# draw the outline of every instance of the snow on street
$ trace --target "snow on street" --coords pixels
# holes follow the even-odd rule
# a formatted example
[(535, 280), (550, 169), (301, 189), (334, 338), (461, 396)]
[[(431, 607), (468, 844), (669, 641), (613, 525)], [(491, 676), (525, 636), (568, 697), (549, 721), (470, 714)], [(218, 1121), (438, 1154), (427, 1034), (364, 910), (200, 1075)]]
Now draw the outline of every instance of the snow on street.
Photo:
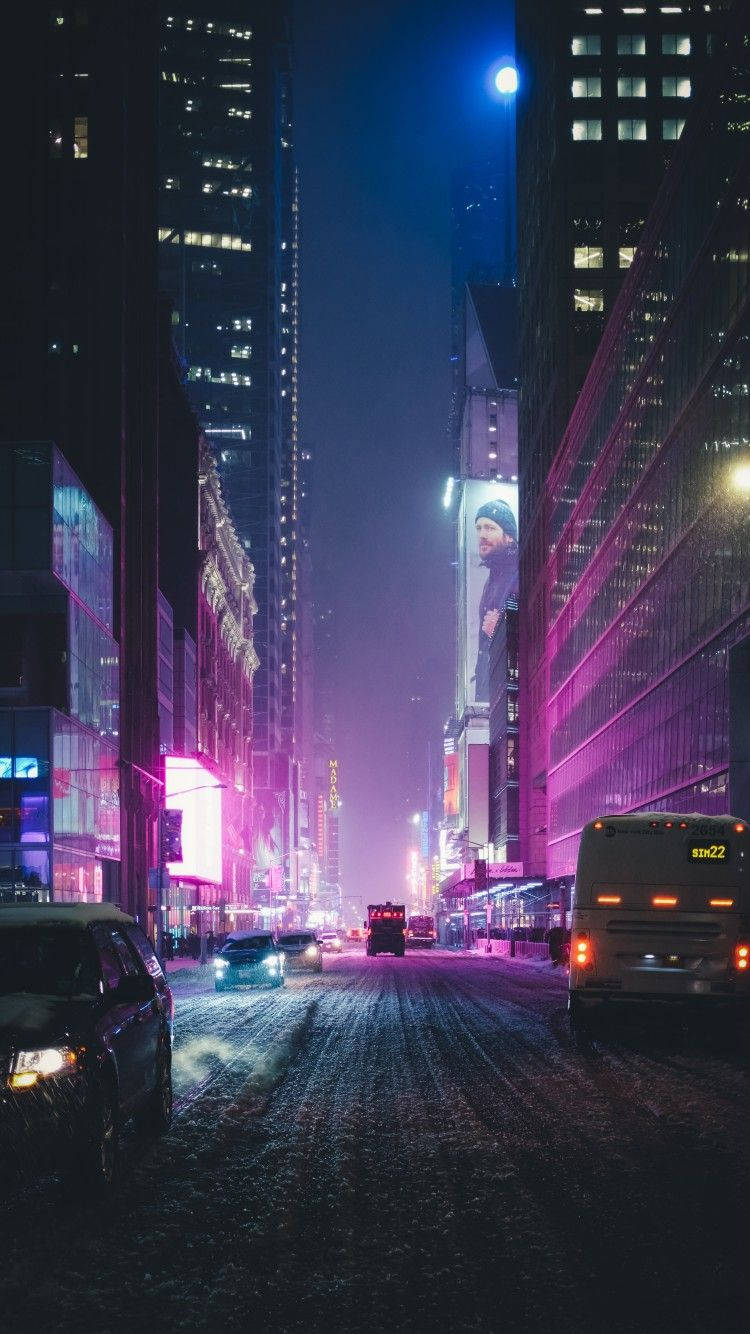
[(213, 993), (210, 969), (172, 973), (176, 1004), (174, 1125), (160, 1141), (125, 1135), (123, 1183), (106, 1206), (71, 1204), (50, 1180), (22, 1191), (0, 1205), (3, 1262), (0, 1301), (5, 1328), (51, 1331), (204, 1330), (250, 1331), (557, 1330), (583, 1332), (744, 1330), (747, 1210), (750, 1187), (748, 1116), (750, 1066), (731, 1046), (665, 1029), (654, 1036), (624, 1032), (581, 1053), (566, 1035), (564, 979), (544, 967), (437, 951), (371, 959), (355, 951), (326, 960), (323, 976), (290, 977), (285, 990)]

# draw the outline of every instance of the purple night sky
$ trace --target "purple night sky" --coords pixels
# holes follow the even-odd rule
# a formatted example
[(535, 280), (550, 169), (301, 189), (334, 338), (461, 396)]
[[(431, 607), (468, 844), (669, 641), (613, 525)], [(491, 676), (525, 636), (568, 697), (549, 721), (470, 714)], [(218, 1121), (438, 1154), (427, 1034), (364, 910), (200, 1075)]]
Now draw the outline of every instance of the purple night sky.
[(492, 61), (513, 47), (507, 6), (482, 0), (469, 11), (456, 0), (437, 6), (415, 0), (348, 6), (327, 0), (299, 5), (296, 23), (296, 134), (302, 191), (302, 437), (316, 451), (314, 557), (319, 600), (334, 607), (338, 635), (336, 659), (316, 664), (335, 684), (337, 741), (342, 803), (342, 879), (344, 894), (369, 898), (403, 894), (408, 833), (404, 812), (424, 801), (425, 783), (415, 792), (406, 776), (410, 697), (422, 692), (432, 731), (425, 724), (421, 746), (426, 760), (428, 735), (439, 745), (442, 722), (452, 708), (453, 582), (450, 521), (441, 506), (442, 487), (452, 465), (447, 429), (450, 387), (450, 175), (465, 159), (489, 152), (499, 128), (497, 105), (487, 97), (483, 79)]

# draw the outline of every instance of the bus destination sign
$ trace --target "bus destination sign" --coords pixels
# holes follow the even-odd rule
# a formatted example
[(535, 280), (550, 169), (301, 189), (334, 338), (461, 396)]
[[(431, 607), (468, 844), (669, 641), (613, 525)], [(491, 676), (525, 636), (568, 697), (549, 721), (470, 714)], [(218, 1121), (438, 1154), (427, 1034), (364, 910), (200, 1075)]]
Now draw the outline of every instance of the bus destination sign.
[(691, 863), (712, 861), (726, 863), (730, 862), (730, 844), (725, 841), (712, 841), (708, 839), (688, 841), (688, 859)]

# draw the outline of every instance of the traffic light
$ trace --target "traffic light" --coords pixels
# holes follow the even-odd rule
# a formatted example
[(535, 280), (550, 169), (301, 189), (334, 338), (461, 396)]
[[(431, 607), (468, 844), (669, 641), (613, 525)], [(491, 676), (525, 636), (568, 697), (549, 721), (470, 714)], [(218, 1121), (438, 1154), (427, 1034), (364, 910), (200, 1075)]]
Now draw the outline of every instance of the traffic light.
[(474, 884), (475, 892), (486, 892), (488, 887), (488, 870), (487, 861), (483, 859), (476, 859), (474, 862)]
[(181, 837), (183, 811), (175, 809), (163, 809), (161, 815), (161, 865), (164, 866), (168, 863), (183, 861)]

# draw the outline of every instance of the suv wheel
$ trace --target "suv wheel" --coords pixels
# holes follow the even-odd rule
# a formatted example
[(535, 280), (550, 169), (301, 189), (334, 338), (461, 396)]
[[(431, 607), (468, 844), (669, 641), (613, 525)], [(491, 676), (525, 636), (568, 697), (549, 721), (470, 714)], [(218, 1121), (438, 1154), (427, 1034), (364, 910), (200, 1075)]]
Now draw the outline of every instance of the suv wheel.
[(139, 1118), (144, 1127), (159, 1133), (169, 1128), (172, 1120), (173, 1102), (171, 1064), (171, 1054), (166, 1043), (163, 1040), (157, 1057), (155, 1085)]
[(102, 1195), (110, 1191), (116, 1177), (119, 1155), (119, 1119), (116, 1093), (112, 1081), (108, 1079), (93, 1088), (88, 1102), (85, 1122), (74, 1144), (70, 1168), (71, 1183), (78, 1187), (82, 1176), (84, 1190), (91, 1195)]

